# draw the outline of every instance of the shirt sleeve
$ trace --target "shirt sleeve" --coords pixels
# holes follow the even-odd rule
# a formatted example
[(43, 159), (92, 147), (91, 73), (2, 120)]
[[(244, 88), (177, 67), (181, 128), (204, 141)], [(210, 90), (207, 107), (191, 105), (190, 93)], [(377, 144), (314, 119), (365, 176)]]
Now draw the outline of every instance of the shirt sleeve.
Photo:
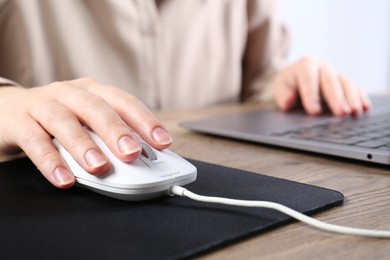
[(248, 2), (247, 8), (248, 26), (248, 31), (247, 40), (242, 63), (243, 72), (242, 77), (242, 85), (241, 100), (245, 102), (252, 101), (267, 101), (273, 98), (271, 86), (271, 82), (275, 75), (284, 65), (288, 50), (290, 39), (287, 29), (280, 20), (278, 10), (278, 2), (266, 0), (254, 0)]
[(0, 77), (0, 87), (3, 86), (20, 86), (19, 84), (14, 81), (11, 80), (6, 78)]

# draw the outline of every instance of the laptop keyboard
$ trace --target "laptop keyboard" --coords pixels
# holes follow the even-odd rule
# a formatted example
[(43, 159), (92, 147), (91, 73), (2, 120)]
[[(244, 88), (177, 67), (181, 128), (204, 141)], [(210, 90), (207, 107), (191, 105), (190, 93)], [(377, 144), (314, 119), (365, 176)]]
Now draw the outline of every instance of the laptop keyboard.
[(310, 127), (305, 127), (297, 130), (275, 133), (271, 134), (289, 138), (311, 140), (362, 147), (390, 151), (390, 113), (383, 113), (385, 114), (372, 115), (364, 117), (348, 117), (338, 121), (318, 124)]

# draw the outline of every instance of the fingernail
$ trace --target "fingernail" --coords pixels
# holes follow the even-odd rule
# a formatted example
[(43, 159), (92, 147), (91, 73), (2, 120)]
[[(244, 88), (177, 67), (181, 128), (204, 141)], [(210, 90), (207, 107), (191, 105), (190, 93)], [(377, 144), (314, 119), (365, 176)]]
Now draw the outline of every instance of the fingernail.
[(62, 167), (57, 167), (54, 171), (54, 179), (57, 184), (63, 186), (63, 185), (67, 185), (73, 182), (74, 180), (74, 176), (66, 169)]
[(162, 145), (166, 145), (172, 143), (173, 140), (170, 134), (166, 131), (160, 127), (158, 127), (153, 130), (152, 135), (153, 140)]
[(108, 162), (106, 158), (98, 151), (94, 149), (89, 149), (85, 154), (85, 160), (88, 166), (93, 168), (97, 168), (101, 166), (106, 164)]
[(313, 105), (313, 112), (314, 114), (318, 114), (322, 112), (322, 108), (319, 102), (314, 102)]
[(140, 151), (141, 149), (140, 145), (138, 143), (128, 136), (124, 136), (120, 138), (118, 143), (119, 147), (119, 151), (123, 154), (133, 154)]
[(355, 103), (357, 104), (353, 104), (350, 106), (351, 114), (354, 115), (360, 115), (362, 113), (363, 109), (363, 107), (359, 104)]
[(351, 114), (352, 110), (350, 106), (348, 104), (344, 103), (343, 106), (343, 110), (345, 113), (346, 114)]

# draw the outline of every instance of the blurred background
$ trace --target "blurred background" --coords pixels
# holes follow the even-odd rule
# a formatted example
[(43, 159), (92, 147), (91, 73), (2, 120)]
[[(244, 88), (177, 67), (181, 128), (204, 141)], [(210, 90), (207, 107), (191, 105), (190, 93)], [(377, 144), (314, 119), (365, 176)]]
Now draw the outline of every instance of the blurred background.
[(309, 55), (332, 64), (335, 68), (364, 89), (370, 94), (390, 93), (390, 0), (281, 0), (282, 17), (291, 33), (292, 39), (289, 60), (294, 61), (305, 55)]

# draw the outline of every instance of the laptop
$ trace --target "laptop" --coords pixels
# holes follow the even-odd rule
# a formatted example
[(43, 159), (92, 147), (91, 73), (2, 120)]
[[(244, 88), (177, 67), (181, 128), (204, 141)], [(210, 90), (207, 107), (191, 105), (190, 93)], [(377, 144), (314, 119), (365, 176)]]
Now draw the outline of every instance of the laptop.
[(301, 109), (291, 112), (284, 113), (275, 109), (271, 110), (261, 110), (221, 116), (209, 118), (202, 120), (183, 122), (179, 125), (185, 128), (202, 133), (260, 143), (275, 146), (341, 157), (386, 165), (390, 165), (390, 97), (384, 96), (371, 97), (373, 109), (358, 117), (347, 116), (343, 117), (335, 117), (328, 114), (317, 116), (309, 116)]

